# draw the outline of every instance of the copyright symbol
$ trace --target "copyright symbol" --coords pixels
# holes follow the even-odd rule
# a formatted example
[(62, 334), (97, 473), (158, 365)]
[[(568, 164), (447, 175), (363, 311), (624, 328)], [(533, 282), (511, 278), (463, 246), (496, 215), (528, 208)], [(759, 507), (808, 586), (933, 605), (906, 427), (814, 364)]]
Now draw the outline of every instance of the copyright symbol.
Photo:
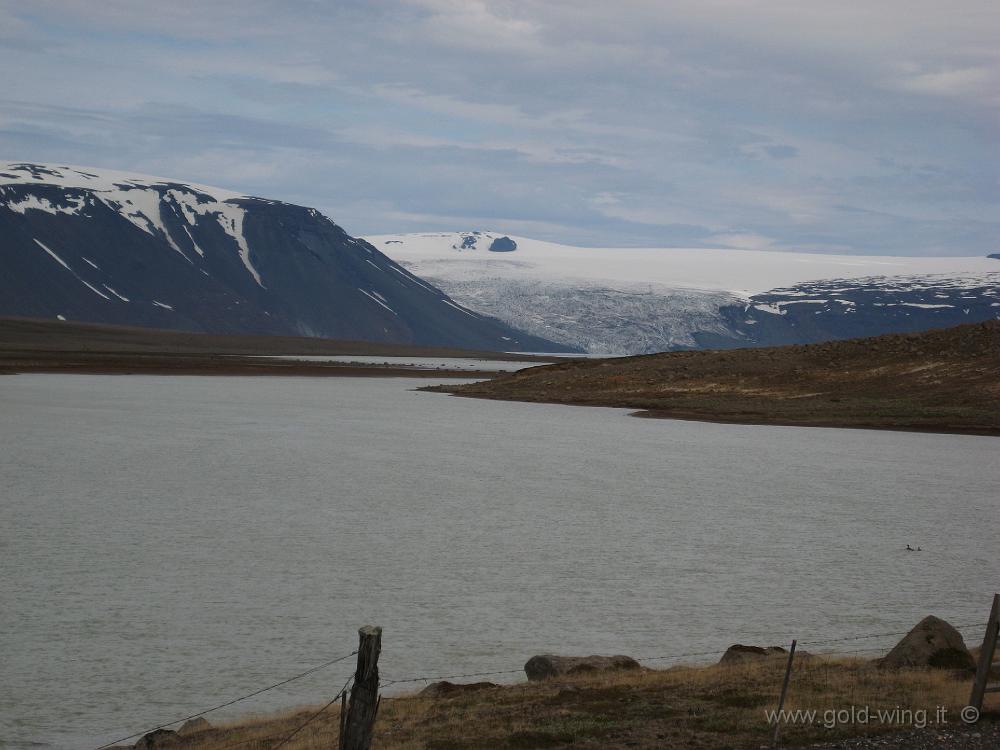
[(978, 721), (980, 714), (979, 710), (973, 706), (965, 706), (960, 713), (960, 717), (962, 721), (968, 724), (974, 724)]

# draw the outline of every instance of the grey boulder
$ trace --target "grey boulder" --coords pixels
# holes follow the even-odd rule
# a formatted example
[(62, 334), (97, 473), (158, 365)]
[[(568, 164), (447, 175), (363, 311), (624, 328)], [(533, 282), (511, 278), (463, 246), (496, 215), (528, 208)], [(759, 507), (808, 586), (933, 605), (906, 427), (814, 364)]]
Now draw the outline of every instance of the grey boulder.
[(489, 682), (481, 682), (466, 684), (458, 684), (447, 681), (440, 681), (432, 683), (419, 692), (420, 696), (438, 698), (454, 696), (471, 693), (498, 687), (496, 684)]
[(878, 661), (878, 667), (886, 669), (894, 669), (920, 667), (951, 669), (974, 670), (975, 664), (961, 634), (947, 622), (934, 616), (928, 616), (922, 620), (884, 657)]
[(609, 656), (602, 656), (594, 655), (582, 657), (577, 657), (550, 655), (539, 655), (533, 657), (526, 662), (524, 669), (529, 681), (538, 681), (555, 677), (591, 672), (626, 670), (640, 670), (640, 664), (631, 657), (621, 655)]
[(778, 656), (787, 656), (787, 650), (781, 647), (774, 646), (770, 647), (751, 646), (740, 644), (734, 644), (728, 648), (720, 660), (718, 664), (727, 665), (733, 665), (765, 659)]

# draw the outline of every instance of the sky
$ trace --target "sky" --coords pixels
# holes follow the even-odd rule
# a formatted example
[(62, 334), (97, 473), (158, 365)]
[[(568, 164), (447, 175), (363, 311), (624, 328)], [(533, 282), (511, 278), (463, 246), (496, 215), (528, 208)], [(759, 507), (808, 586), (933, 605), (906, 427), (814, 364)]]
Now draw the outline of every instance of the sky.
[(0, 0), (0, 160), (53, 162), (128, 170), (214, 185), (318, 208), (352, 234), (484, 229), (579, 245), (716, 247), (908, 255), (977, 255), (1000, 251), (1000, 8), (996, 0), (627, 0), (341, 0), (157, 0)]

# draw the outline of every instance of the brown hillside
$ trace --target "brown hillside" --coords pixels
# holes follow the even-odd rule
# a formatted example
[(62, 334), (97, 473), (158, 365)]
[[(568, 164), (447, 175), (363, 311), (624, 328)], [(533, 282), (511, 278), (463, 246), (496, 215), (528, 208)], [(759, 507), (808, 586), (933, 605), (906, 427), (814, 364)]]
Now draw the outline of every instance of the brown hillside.
[(784, 347), (712, 351), (685, 351), (625, 358), (577, 361), (533, 368), (480, 383), (442, 386), (437, 389), (459, 395), (496, 399), (637, 408), (646, 412), (642, 415), (728, 422), (925, 430), (1000, 435), (1000, 320), (926, 332)]

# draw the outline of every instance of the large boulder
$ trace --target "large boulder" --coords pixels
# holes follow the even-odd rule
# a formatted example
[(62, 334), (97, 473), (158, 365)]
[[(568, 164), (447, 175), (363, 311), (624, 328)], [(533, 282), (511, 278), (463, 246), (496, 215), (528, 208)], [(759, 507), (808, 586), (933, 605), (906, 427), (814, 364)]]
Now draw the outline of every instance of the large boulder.
[(975, 668), (975, 663), (960, 633), (948, 623), (934, 616), (928, 616), (918, 623), (887, 655), (878, 661), (879, 668), (892, 669), (919, 667), (971, 670)]
[(441, 681), (432, 683), (419, 692), (420, 696), (438, 698), (455, 696), (498, 687), (496, 684), (489, 682), (482, 682), (467, 684), (458, 684), (447, 681)]
[(768, 647), (750, 646), (741, 644), (734, 644), (728, 648), (718, 663), (724, 665), (732, 665), (758, 661), (778, 656), (787, 656), (787, 650), (781, 647), (776, 646)]
[(575, 657), (551, 655), (537, 655), (528, 660), (524, 667), (525, 672), (529, 681), (538, 681), (554, 677), (591, 672), (619, 670), (636, 670), (640, 668), (639, 663), (630, 657), (621, 655), (609, 656), (602, 656), (594, 655), (582, 657)]

